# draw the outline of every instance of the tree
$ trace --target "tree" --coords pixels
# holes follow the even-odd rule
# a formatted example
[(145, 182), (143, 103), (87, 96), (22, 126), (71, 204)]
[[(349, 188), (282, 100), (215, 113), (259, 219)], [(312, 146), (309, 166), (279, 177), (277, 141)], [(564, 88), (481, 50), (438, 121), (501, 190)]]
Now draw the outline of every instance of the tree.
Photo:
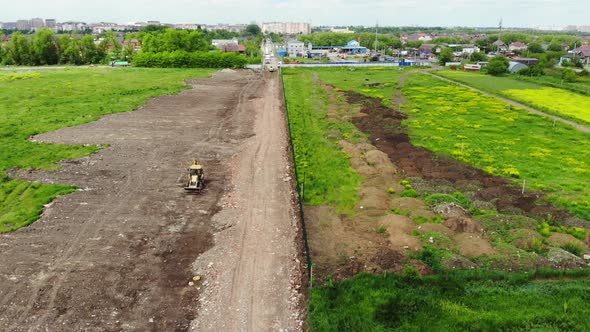
[(566, 68), (562, 70), (561, 78), (567, 82), (573, 82), (577, 81), (578, 78), (575, 71), (569, 68)]
[(529, 44), (527, 48), (530, 53), (544, 53), (545, 51), (542, 46), (538, 43), (537, 42), (533, 42)]
[(561, 45), (557, 42), (553, 42), (549, 45), (548, 50), (551, 51), (558, 52), (562, 52), (564, 51)]
[(470, 61), (474, 62), (487, 61), (488, 59), (487, 55), (485, 53), (481, 52), (475, 52), (470, 55)]
[(53, 37), (54, 32), (48, 29), (45, 28), (38, 30), (36, 34), (33, 39), (32, 45), (35, 59), (35, 64), (40, 65), (53, 65), (58, 63), (59, 58), (58, 56), (56, 44)]
[(80, 45), (81, 62), (85, 64), (91, 64), (99, 62), (98, 57), (99, 59), (99, 53), (96, 46), (94, 42), (94, 38), (90, 35), (86, 35), (80, 39), (79, 45)]
[(8, 64), (27, 65), (34, 65), (32, 50), (29, 40), (20, 32), (15, 32), (7, 46), (7, 57), (6, 61)]
[(453, 50), (452, 48), (447, 47), (442, 50), (438, 57), (439, 61), (439, 64), (443, 66), (448, 62), (450, 62), (454, 59)]
[(491, 75), (497, 76), (506, 73), (507, 70), (509, 66), (509, 60), (505, 57), (501, 55), (499, 55), (491, 59), (487, 67), (487, 73)]
[(246, 27), (245, 31), (247, 35), (248, 34), (252, 36), (259, 36), (257, 35), (261, 34), (261, 28), (256, 24), (250, 24)]

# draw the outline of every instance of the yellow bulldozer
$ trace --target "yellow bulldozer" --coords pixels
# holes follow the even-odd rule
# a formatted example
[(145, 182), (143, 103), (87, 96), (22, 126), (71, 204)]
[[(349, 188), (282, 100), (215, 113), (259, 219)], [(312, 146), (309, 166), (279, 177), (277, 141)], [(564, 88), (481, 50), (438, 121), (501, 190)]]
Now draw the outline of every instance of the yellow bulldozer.
[(198, 164), (197, 160), (193, 160), (191, 164), (188, 169), (188, 179), (187, 183), (183, 189), (187, 192), (195, 192), (197, 193), (201, 192), (204, 186), (204, 173), (202, 165)]

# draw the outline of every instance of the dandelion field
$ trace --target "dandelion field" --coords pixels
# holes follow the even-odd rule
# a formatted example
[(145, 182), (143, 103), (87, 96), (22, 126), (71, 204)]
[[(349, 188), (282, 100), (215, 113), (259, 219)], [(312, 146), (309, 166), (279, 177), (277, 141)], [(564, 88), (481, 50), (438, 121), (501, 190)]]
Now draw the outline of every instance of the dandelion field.
[(550, 192), (548, 198), (559, 205), (567, 208), (585, 220), (590, 220), (590, 134), (581, 132), (568, 125), (553, 122), (553, 120), (512, 107), (494, 98), (484, 96), (472, 90), (439, 81), (424, 75), (414, 75), (409, 78), (402, 91), (411, 102), (405, 110), (410, 116), (407, 123), (414, 143), (436, 152), (446, 154), (484, 170), (489, 173), (514, 179), (519, 185), (525, 180), (528, 188)]
[(585, 95), (553, 87), (547, 87), (535, 83), (522, 81), (509, 77), (497, 77), (476, 73), (456, 71), (437, 71), (438, 75), (461, 82), (491, 93), (497, 94), (519, 102), (545, 112), (585, 125), (590, 125), (590, 96)]

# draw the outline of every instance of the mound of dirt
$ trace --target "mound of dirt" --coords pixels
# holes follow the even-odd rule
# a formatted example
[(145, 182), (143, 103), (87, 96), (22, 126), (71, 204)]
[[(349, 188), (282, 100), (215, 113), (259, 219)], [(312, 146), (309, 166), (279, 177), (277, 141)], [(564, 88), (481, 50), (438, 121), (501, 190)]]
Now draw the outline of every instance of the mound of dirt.
[(399, 250), (410, 249), (416, 251), (423, 250), (420, 239), (415, 236), (411, 235), (412, 231), (416, 229), (417, 227), (416, 223), (411, 219), (405, 216), (391, 214), (383, 217), (380, 222), (387, 230), (389, 240), (392, 248)]
[(441, 265), (446, 268), (449, 269), (473, 269), (478, 267), (479, 266), (468, 259), (462, 256), (458, 255), (451, 256), (453, 257), (442, 259), (441, 261)]
[(370, 150), (365, 153), (365, 157), (367, 164), (374, 167), (381, 173), (395, 173), (396, 169), (386, 154), (378, 150)]
[(460, 233), (482, 233), (484, 230), (482, 226), (477, 222), (471, 218), (467, 217), (452, 217), (445, 220), (443, 224), (454, 231)]
[(370, 186), (372, 187), (364, 187), (359, 190), (360, 201), (358, 204), (359, 209), (363, 210), (365, 214), (373, 216), (379, 216), (384, 214), (389, 208), (389, 195), (386, 191)]
[(391, 207), (394, 208), (405, 210), (418, 209), (426, 209), (426, 204), (422, 201), (418, 199), (409, 197), (398, 197), (391, 200)]
[(551, 248), (547, 255), (548, 260), (549, 260), (554, 268), (561, 269), (587, 268), (589, 265), (583, 259), (572, 254), (562, 249), (558, 248)]
[(439, 232), (449, 237), (454, 237), (455, 233), (453, 230), (442, 224), (426, 223), (425, 223), (418, 226), (418, 230), (422, 232)]
[(585, 251), (588, 251), (588, 246), (582, 241), (576, 238), (572, 235), (568, 234), (557, 233), (553, 233), (547, 240), (550, 245), (557, 247), (561, 247), (569, 243), (580, 246), (580, 247), (584, 248)]
[(538, 232), (534, 231), (536, 230), (519, 228), (520, 229), (514, 229), (509, 231), (509, 236), (515, 239), (510, 243), (520, 249), (524, 250), (528, 250), (532, 248), (535, 243), (542, 243), (542, 236)]
[(362, 153), (360, 149), (356, 146), (353, 144), (349, 142), (344, 140), (340, 140), (339, 142), (338, 140), (338, 144), (341, 148), (343, 152), (352, 158), (360, 158), (360, 157)]
[(477, 233), (461, 233), (454, 236), (453, 238), (455, 241), (460, 254), (467, 257), (476, 257), (486, 255), (492, 255), (497, 254), (497, 251), (494, 249), (489, 241), (481, 236), (481, 234)]
[(447, 218), (460, 218), (469, 217), (469, 213), (462, 207), (454, 203), (443, 203), (436, 205), (433, 209), (433, 211), (439, 214), (441, 214)]

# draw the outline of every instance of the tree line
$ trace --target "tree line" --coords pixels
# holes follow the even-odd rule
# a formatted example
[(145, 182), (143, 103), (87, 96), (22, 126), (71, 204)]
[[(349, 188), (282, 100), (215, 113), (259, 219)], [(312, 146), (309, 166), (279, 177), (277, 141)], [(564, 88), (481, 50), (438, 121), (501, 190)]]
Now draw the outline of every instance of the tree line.
[[(217, 63), (216, 68), (231, 61), (230, 67), (242, 66), (246, 63), (260, 61), (260, 43), (263, 37), (258, 26), (254, 25), (248, 27), (245, 32), (241, 34), (226, 31), (188, 30), (178, 30), (161, 26), (149, 26), (138, 32), (125, 34), (123, 43), (114, 32), (110, 31), (98, 36), (69, 34), (57, 35), (50, 29), (41, 29), (32, 34), (28, 35), (21, 32), (13, 32), (8, 42), (0, 45), (0, 65), (20, 65), (33, 66), (67, 64), (74, 65), (97, 64), (106, 64), (114, 60), (123, 60), (132, 61), (138, 56), (139, 64), (146, 65), (163, 64), (167, 67), (179, 63), (183, 66)], [(246, 46), (246, 55), (225, 55), (210, 44), (213, 39), (230, 39), (239, 37)], [(140, 45), (141, 51), (136, 51), (136, 44)], [(205, 56), (199, 53), (212, 53)], [(0, 41), (4, 35), (0, 33)], [(219, 61), (211, 61), (214, 57)]]

